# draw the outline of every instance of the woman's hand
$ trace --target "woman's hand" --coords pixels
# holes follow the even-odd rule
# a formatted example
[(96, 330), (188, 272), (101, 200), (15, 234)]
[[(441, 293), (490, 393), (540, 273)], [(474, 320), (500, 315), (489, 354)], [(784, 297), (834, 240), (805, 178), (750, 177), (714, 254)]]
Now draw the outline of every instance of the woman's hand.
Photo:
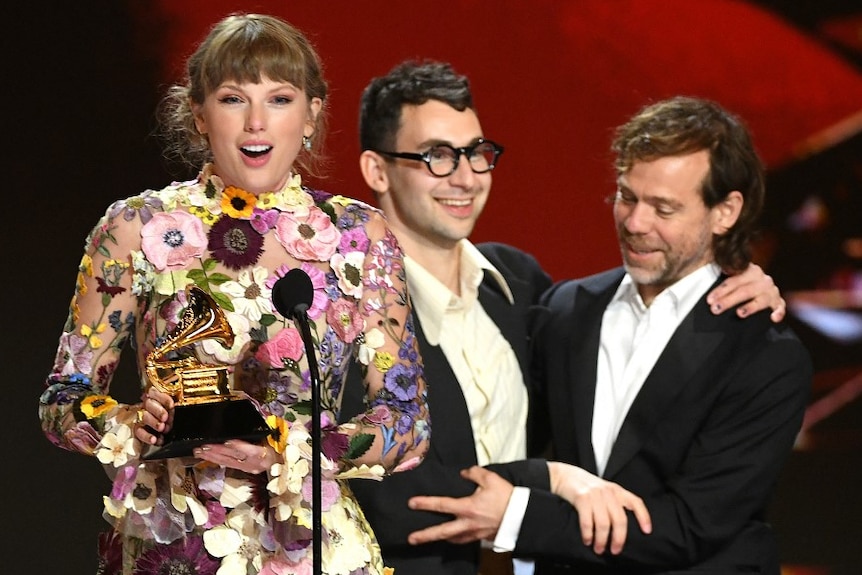
[(171, 428), (173, 416), (174, 401), (171, 396), (152, 387), (143, 394), (141, 407), (137, 412), (137, 424), (135, 428), (135, 437), (145, 444), (150, 445), (161, 444), (161, 435)]
[(268, 471), (273, 464), (279, 461), (279, 457), (273, 449), (266, 445), (258, 445), (239, 440), (230, 440), (222, 444), (208, 444), (194, 449), (193, 455), (198, 458), (221, 466), (241, 470), (247, 473), (256, 474)]

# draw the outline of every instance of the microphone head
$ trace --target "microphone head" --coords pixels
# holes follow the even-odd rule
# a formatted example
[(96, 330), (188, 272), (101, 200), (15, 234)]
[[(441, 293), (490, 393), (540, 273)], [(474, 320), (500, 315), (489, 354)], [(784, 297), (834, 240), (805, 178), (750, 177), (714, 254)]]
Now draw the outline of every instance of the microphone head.
[(296, 313), (307, 310), (313, 302), (314, 290), (311, 279), (306, 272), (299, 268), (293, 268), (275, 282), (272, 289), (272, 301), (277, 311), (286, 318), (293, 318)]

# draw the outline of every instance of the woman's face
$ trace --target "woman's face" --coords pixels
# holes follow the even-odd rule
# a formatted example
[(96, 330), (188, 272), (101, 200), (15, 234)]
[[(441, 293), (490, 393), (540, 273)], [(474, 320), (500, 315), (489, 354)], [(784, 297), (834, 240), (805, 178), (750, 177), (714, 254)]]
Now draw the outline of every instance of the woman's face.
[(260, 83), (237, 83), (227, 80), (206, 96), (202, 105), (193, 105), (196, 126), (200, 133), (207, 135), (214, 160), (214, 172), (224, 180), (226, 185), (233, 185), (255, 194), (279, 190), (287, 180), (302, 145), (302, 136), (311, 137), (314, 132), (314, 121), (322, 106), (321, 98), (308, 99), (305, 92), (290, 83), (273, 81), (263, 75)]

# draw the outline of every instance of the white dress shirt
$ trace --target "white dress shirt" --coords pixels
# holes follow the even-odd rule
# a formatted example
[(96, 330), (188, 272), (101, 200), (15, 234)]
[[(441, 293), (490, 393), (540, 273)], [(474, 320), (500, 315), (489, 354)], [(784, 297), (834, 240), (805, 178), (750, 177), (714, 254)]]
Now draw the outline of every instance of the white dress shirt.
[(645, 305), (630, 275), (626, 274), (603, 315), (597, 366), (597, 378), (593, 414), (592, 441), (599, 476), (603, 474), (614, 443), (631, 405), (674, 332), (704, 294), (719, 276), (720, 270), (713, 264), (707, 264), (684, 277), (657, 295), (649, 307)]

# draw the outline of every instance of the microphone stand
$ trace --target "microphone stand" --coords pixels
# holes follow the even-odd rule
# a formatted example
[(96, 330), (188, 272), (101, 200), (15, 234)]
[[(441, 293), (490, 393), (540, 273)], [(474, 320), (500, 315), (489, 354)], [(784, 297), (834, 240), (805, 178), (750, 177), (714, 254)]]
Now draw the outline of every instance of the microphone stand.
[(322, 518), (321, 509), (322, 505), (321, 470), (321, 385), (316, 352), (314, 347), (307, 313), (308, 305), (301, 303), (296, 306), (293, 312), (293, 317), (300, 330), (308, 361), (311, 384), (312, 452), (312, 527), (313, 575), (322, 575)]

